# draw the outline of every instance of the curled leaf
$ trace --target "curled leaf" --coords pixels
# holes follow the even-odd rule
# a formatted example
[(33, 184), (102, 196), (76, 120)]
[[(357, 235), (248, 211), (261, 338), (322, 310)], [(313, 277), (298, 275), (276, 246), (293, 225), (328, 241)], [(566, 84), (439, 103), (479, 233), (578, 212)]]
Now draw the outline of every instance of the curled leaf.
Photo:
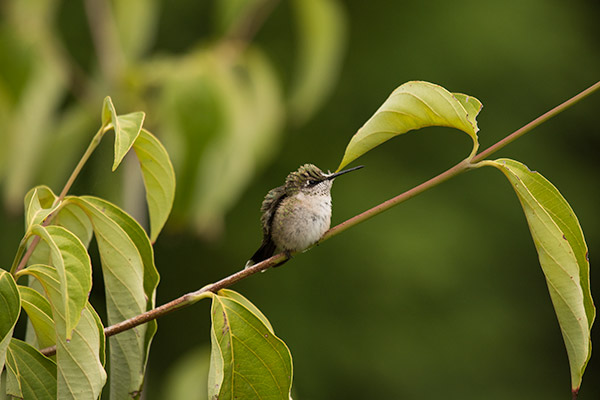
[(112, 170), (115, 171), (127, 153), (132, 147), (142, 128), (143, 122), (145, 118), (145, 113), (141, 112), (136, 112), (123, 115), (117, 115), (115, 108), (110, 97), (106, 97), (104, 101), (102, 113), (102, 122), (104, 127), (111, 123), (115, 134), (114, 153), (114, 160)]
[(452, 94), (442, 87), (428, 82), (418, 81), (411, 81), (402, 85), (395, 90), (375, 113), (358, 131), (352, 138), (347, 147), (338, 171), (351, 162), (377, 146), (394, 137), (412, 130), (430, 126), (439, 126), (455, 128), (467, 133), (473, 141), (473, 150), (470, 154), (474, 155), (478, 148), (477, 125), (476, 118), (481, 108), (481, 103), (476, 98), (462, 94)]

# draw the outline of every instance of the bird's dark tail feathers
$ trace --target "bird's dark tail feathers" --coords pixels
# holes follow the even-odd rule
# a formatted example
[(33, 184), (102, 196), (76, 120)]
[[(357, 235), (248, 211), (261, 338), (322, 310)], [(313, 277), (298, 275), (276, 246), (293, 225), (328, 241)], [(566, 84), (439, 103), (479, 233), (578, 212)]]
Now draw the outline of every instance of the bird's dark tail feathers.
[(259, 248), (250, 259), (246, 262), (245, 268), (247, 268), (262, 261), (271, 257), (275, 253), (276, 247), (275, 243), (269, 238), (264, 240)]

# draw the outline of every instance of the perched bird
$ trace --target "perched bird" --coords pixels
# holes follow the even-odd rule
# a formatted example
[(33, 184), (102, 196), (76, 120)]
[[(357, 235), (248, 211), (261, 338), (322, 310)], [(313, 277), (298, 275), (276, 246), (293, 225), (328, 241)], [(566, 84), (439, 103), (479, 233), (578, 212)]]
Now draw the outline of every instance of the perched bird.
[(331, 213), (331, 197), (330, 193), (334, 178), (346, 173), (362, 168), (362, 165), (335, 173), (325, 173), (313, 164), (305, 164), (296, 171), (290, 173), (287, 177), (284, 185), (274, 188), (267, 193), (261, 207), (262, 215), (261, 219), (263, 235), (263, 240), (260, 247), (246, 264), (246, 268), (270, 257), (274, 254), (281, 252), (291, 253), (301, 251), (316, 243), (330, 227)]

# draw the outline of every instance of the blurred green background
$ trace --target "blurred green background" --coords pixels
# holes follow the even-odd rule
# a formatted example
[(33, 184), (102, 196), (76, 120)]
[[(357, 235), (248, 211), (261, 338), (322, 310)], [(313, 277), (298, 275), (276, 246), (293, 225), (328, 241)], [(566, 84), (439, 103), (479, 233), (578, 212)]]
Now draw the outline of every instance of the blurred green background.
[[(15, 0), (2, 2), (0, 33), (0, 264), (9, 266), (22, 234), (22, 196), (32, 185), (46, 183), (58, 192), (100, 123), (101, 100), (110, 94), (119, 113), (146, 110), (146, 126), (164, 141), (177, 168), (178, 192), (173, 216), (154, 247), (161, 278), (157, 297), (160, 304), (239, 270), (260, 243), (259, 207), (265, 193), (303, 163), (312, 162), (324, 169), (336, 169), (348, 140), (398, 85), (410, 80), (425, 80), (478, 97), (485, 105), (478, 119), (482, 149), (600, 79), (600, 4), (591, 0), (428, 1), (224, 0), (214, 1), (104, 0)], [(516, 196), (499, 171), (482, 169), (465, 174), (348, 231), (281, 267), (234, 285), (265, 313), (294, 356), (294, 399), (564, 399), (570, 396), (568, 360), (537, 256)], [(593, 293), (600, 293), (595, 254), (600, 248), (600, 132), (597, 121), (600, 99), (598, 92), (493, 156), (515, 158), (543, 174), (560, 189), (579, 217), (590, 251)], [(470, 152), (470, 139), (460, 132), (433, 127), (395, 139), (359, 159), (367, 168), (335, 183), (333, 221), (334, 225), (414, 186), (455, 164)], [(146, 399), (189, 399), (205, 385), (209, 335), (209, 302), (205, 302), (160, 319), (149, 362)], [(110, 175), (111, 140), (105, 141), (73, 190), (107, 197), (144, 221), (143, 192), (134, 163), (127, 163)], [(584, 376), (580, 399), (600, 399), (600, 361), (595, 353)], [(99, 274), (91, 296), (100, 309), (103, 295)]]

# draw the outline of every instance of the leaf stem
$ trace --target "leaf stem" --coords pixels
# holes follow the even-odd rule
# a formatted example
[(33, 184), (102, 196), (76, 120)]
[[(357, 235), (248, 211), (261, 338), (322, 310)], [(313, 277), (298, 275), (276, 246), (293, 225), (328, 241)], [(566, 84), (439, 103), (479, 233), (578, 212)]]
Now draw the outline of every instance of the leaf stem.
[(106, 126), (102, 126), (95, 135), (92, 139), (88, 147), (73, 171), (55, 202), (54, 206), (55, 205), (63, 200), (67, 194), (77, 177), (92, 154), (99, 144), (103, 136), (112, 126), (110, 123)]
[[(582, 92), (549, 111), (477, 155), (473, 159), (467, 158), (449, 169), (421, 184), (403, 193), (345, 221), (327, 231), (318, 244), (380, 213), (446, 181), (451, 178), (471, 169), (479, 167), (475, 163), (494, 153), (539, 125), (553, 117), (600, 88), (600, 81)], [(104, 333), (108, 337), (132, 328), (182, 308), (189, 306), (219, 290), (230, 286), (249, 276), (279, 265), (288, 260), (288, 255), (281, 253), (250, 267), (242, 270), (196, 291), (188, 293), (178, 298), (137, 316), (105, 328)], [(55, 354), (56, 346), (39, 350), (47, 356)]]
[[(73, 171), (59, 195), (55, 200), (53, 206), (60, 203), (65, 197), (81, 171), (93, 152), (99, 144), (105, 132), (111, 129), (112, 125), (108, 124), (101, 127), (92, 139), (88, 147)], [(24, 268), (40, 241), (40, 236), (35, 236), (14, 271), (11, 269), (11, 273), (14, 275)], [(47, 216), (42, 223), (44, 227), (49, 225), (56, 214), (58, 210), (56, 210)]]

